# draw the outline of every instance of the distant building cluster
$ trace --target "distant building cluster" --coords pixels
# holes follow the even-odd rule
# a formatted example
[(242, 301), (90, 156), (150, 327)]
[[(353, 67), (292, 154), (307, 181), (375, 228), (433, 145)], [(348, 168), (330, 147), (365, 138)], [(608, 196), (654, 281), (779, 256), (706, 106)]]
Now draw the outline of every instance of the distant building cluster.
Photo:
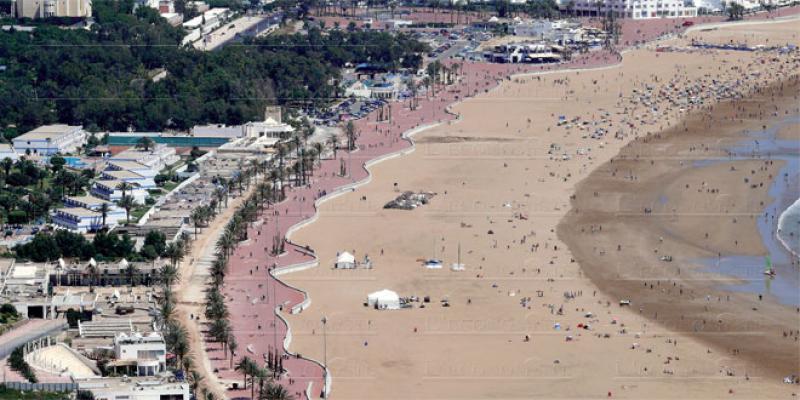
[[(604, 16), (610, 13), (619, 18), (643, 19), (658, 18), (670, 18), (693, 17), (697, 16), (697, 8), (692, 0), (612, 0), (608, 1), (600, 0), (578, 0), (573, 2), (573, 11), (582, 16)], [(562, 1), (562, 5), (566, 5), (566, 1)]]

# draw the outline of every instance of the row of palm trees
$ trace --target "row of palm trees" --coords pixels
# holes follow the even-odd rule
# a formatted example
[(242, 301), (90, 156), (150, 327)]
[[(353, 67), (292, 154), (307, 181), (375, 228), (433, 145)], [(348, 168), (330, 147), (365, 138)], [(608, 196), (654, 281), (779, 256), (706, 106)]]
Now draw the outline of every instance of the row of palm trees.
[[(218, 186), (210, 203), (195, 209), (191, 216), (196, 235), (200, 228), (208, 225), (227, 204), (229, 195), (238, 191), (241, 196), (253, 183), (256, 189), (237, 209), (216, 241), (215, 257), (211, 266), (209, 287), (206, 293), (205, 316), (208, 322), (207, 331), (208, 338), (220, 344), (225, 358), (229, 360), (230, 366), (244, 375), (245, 388), (250, 387), (252, 400), (284, 400), (293, 398), (284, 387), (273, 380), (283, 372), (282, 361), (277, 351), (270, 353), (270, 360), (263, 366), (246, 356), (235, 361), (238, 347), (230, 320), (230, 313), (222, 290), (229, 267), (229, 263), (239, 243), (248, 239), (248, 228), (259, 216), (262, 210), (285, 199), (287, 186), (291, 184), (298, 186), (307, 184), (317, 165), (321, 163), (326, 144), (330, 146), (335, 158), (340, 139), (334, 134), (328, 137), (327, 143), (316, 142), (309, 145), (306, 140), (315, 133), (313, 128), (309, 125), (300, 128), (292, 138), (276, 145), (275, 157), (269, 161), (251, 160), (249, 164), (240, 161), (237, 175), (229, 179), (218, 178), (215, 182)], [(355, 148), (358, 132), (351, 123), (344, 127), (350, 151)], [(281, 253), (284, 241), (283, 237), (276, 236), (273, 253)]]
[[(230, 259), (233, 255), (239, 242), (248, 239), (248, 227), (259, 217), (263, 205), (281, 201), (286, 193), (278, 189), (286, 178), (286, 174), (277, 173), (274, 167), (268, 176), (272, 182), (259, 182), (259, 177), (264, 176), (269, 166), (261, 161), (254, 160), (249, 167), (241, 164), (239, 178), (233, 178), (234, 184), (227, 186), (232, 189), (238, 188), (243, 193), (252, 183), (257, 185), (253, 192), (236, 210), (216, 242), (216, 254), (210, 270), (211, 280), (206, 295), (205, 317), (209, 321), (207, 333), (210, 339), (221, 344), (225, 358), (229, 360), (230, 368), (234, 368), (234, 364), (238, 347), (230, 320), (230, 314), (222, 288), (228, 271)], [(283, 386), (277, 384), (272, 380), (283, 370), (275, 362), (262, 366), (245, 355), (236, 364), (235, 369), (243, 374), (245, 389), (250, 386), (252, 400), (287, 400), (293, 398)], [(214, 207), (205, 206), (205, 210), (197, 211), (196, 225), (206, 223), (215, 217)], [(280, 151), (285, 158), (287, 149)]]
[(188, 237), (183, 235), (167, 245), (165, 252), (169, 262), (164, 264), (159, 272), (159, 281), (162, 287), (162, 295), (159, 300), (159, 312), (156, 318), (156, 323), (160, 328), (163, 334), (167, 350), (174, 355), (173, 367), (182, 370), (189, 382), (194, 393), (202, 380), (202, 376), (196, 371), (194, 361), (190, 355), (190, 347), (188, 333), (186, 329), (177, 317), (177, 300), (172, 288), (180, 278), (179, 264), (189, 251)]

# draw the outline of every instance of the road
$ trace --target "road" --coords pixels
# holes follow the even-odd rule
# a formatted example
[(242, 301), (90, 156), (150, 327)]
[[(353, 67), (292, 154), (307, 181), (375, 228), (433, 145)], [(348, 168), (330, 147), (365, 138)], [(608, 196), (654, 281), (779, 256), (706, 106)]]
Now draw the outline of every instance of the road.
[(7, 357), (16, 348), (26, 343), (61, 331), (66, 328), (66, 324), (65, 320), (40, 320), (30, 320), (21, 326), (14, 329), (0, 336), (0, 359)]
[(198, 320), (204, 313), (205, 293), (210, 275), (210, 266), (214, 259), (215, 245), (216, 241), (235, 212), (237, 208), (255, 189), (256, 185), (251, 185), (244, 194), (230, 200), (228, 207), (211, 222), (208, 227), (202, 229), (199, 235), (191, 244), (191, 250), (186, 259), (179, 264), (180, 277), (175, 287), (175, 292), (178, 298), (177, 315), (183, 326), (187, 329), (190, 345), (190, 355), (194, 359), (197, 371), (203, 379), (198, 388), (198, 393), (205, 389), (219, 399), (227, 398), (226, 390), (222, 383), (214, 372), (206, 348), (207, 344), (204, 340), (203, 331), (206, 320)]
[(247, 15), (236, 19), (223, 25), (200, 40), (194, 43), (196, 49), (208, 51), (218, 50), (231, 43), (240, 42), (247, 37), (255, 37), (270, 31), (271, 27), (279, 25), (283, 15), (282, 13), (275, 13), (267, 15)]

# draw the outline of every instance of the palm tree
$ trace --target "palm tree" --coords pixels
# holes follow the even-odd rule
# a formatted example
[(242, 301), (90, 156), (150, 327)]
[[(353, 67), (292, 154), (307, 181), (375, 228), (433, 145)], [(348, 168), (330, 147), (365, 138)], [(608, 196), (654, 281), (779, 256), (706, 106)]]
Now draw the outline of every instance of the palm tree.
[(167, 347), (176, 357), (177, 365), (183, 367), (183, 363), (189, 351), (188, 338), (188, 334), (185, 328), (177, 322), (172, 321), (167, 324), (165, 339)]
[(198, 207), (191, 212), (190, 218), (193, 224), (194, 224), (194, 228), (195, 240), (197, 239), (199, 226), (204, 220), (204, 207)]
[(126, 212), (126, 224), (130, 223), (130, 210), (135, 206), (135, 202), (131, 196), (123, 195), (117, 203), (120, 207), (124, 208)]
[(122, 181), (117, 185), (117, 189), (121, 190), (122, 194), (122, 198), (126, 196), (128, 190), (134, 189), (134, 185), (124, 181)]
[(0, 160), (0, 166), (2, 166), (4, 173), (4, 177), (8, 177), (10, 173), (11, 168), (14, 166), (14, 162), (9, 157), (5, 157), (1, 162)]
[(99, 209), (100, 214), (101, 212), (102, 220), (102, 228), (106, 228), (107, 224), (106, 223), (108, 214), (110, 210), (108, 203), (104, 202), (103, 201)]
[(224, 258), (228, 258), (232, 250), (235, 245), (235, 239), (231, 232), (226, 229), (219, 237), (216, 243), (217, 251), (219, 251)]
[(227, 359), (227, 348), (226, 344), (229, 337), (231, 333), (231, 329), (230, 324), (226, 319), (218, 319), (212, 321), (211, 325), (208, 332), (211, 337), (217, 342), (222, 344), (223, 348), (223, 352)]
[(293, 400), (294, 396), (290, 394), (282, 385), (278, 384), (274, 384), (267, 387), (267, 392), (265, 398), (268, 400)]
[(328, 137), (327, 141), (333, 153), (333, 158), (335, 159), (337, 155), (338, 146), (339, 140), (338, 136), (334, 133), (331, 133)]
[(264, 394), (265, 388), (269, 386), (271, 381), (271, 371), (266, 368), (260, 368), (256, 365), (253, 371), (254, 375), (253, 377), (254, 383), (251, 387), (251, 400), (256, 398), (253, 390), (255, 385), (255, 381), (257, 381), (259, 392), (258, 397), (259, 399), (264, 398)]
[(95, 260), (91, 258), (90, 262), (87, 267), (87, 272), (89, 273), (90, 277), (89, 288), (90, 292), (93, 292), (93, 286), (96, 280), (96, 278), (99, 272), (97, 265), (93, 261)]
[(173, 319), (175, 312), (175, 304), (172, 298), (172, 292), (170, 289), (166, 289), (163, 294), (164, 296), (160, 305), (157, 320), (158, 325), (164, 329), (168, 329), (169, 325)]
[(345, 134), (347, 138), (347, 142), (348, 150), (351, 151), (355, 149), (356, 143), (357, 130), (352, 120), (350, 120), (344, 127)]
[(247, 377), (251, 370), (251, 365), (253, 362), (248, 356), (244, 356), (236, 365), (235, 370), (241, 372), (244, 377), (244, 389), (247, 390)]
[(220, 255), (212, 262), (211, 271), (212, 276), (219, 276), (223, 278), (226, 274), (228, 265), (227, 258)]
[(176, 242), (170, 242), (165, 249), (165, 254), (170, 260), (171, 264), (173, 268), (177, 268), (177, 263), (183, 259), (184, 255), (184, 250), (182, 246)]
[(319, 164), (320, 163), (321, 165), (322, 158), (322, 154), (324, 150), (325, 146), (322, 142), (314, 142), (313, 144), (313, 148), (317, 156)]
[(224, 185), (221, 185), (214, 190), (214, 197), (217, 201), (217, 202), (220, 207), (223, 205), (223, 200), (224, 202), (225, 207), (227, 207), (227, 193), (224, 187)]
[(195, 370), (191, 370), (190, 375), (189, 373), (190, 383), (191, 381), (190, 388), (192, 393), (197, 393), (200, 384), (204, 378), (202, 375)]
[(176, 266), (172, 264), (164, 264), (160, 270), (160, 280), (165, 288), (170, 288), (180, 278), (180, 274)]
[(230, 353), (230, 367), (228, 368), (233, 368), (233, 362), (238, 345), (236, 341), (235, 336), (231, 334), (226, 340), (228, 344), (228, 349)]
[(128, 265), (126, 269), (126, 274), (129, 281), (129, 285), (132, 292), (132, 287), (135, 286), (134, 281), (134, 276), (136, 275), (137, 269), (133, 263), (128, 263)]

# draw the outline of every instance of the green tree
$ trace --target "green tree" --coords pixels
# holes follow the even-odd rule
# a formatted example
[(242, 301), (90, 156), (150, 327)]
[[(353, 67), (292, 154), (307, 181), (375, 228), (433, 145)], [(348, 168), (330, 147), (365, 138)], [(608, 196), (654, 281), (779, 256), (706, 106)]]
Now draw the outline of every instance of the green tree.
[(136, 205), (132, 197), (127, 195), (123, 195), (117, 203), (117, 205), (126, 210), (126, 223), (130, 223), (130, 210)]
[(155, 144), (155, 141), (151, 138), (147, 136), (144, 136), (138, 140), (136, 144), (136, 148), (142, 149), (146, 152), (153, 148)]

